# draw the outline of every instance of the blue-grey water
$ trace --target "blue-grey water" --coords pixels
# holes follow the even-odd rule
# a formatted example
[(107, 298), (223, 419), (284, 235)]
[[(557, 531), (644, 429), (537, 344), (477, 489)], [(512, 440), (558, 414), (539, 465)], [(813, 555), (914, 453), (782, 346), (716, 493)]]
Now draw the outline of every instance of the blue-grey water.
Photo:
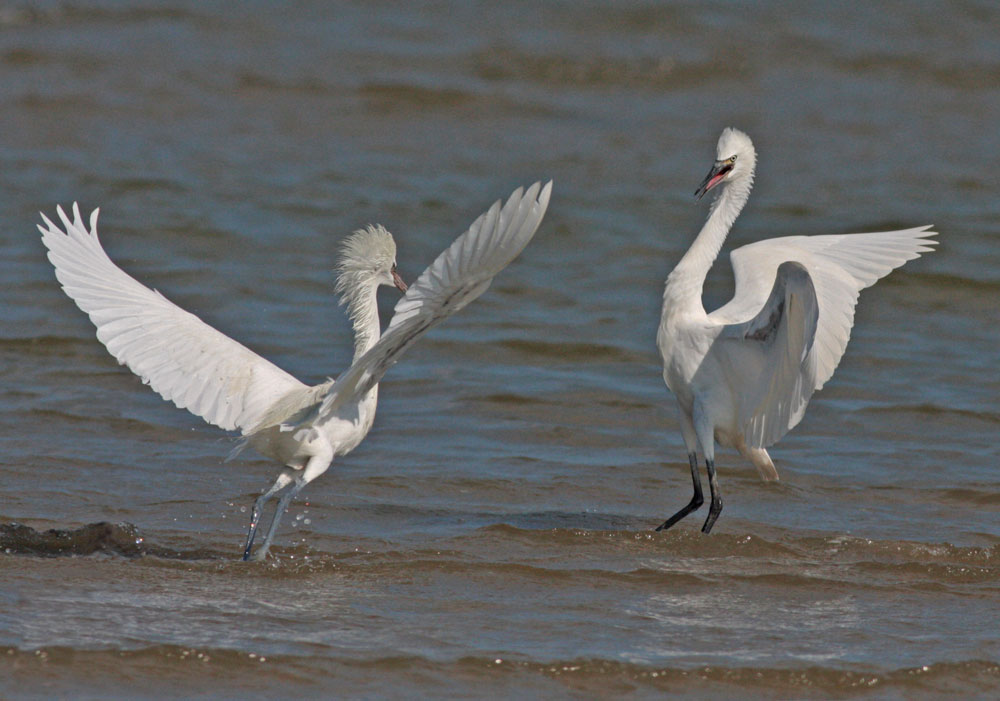
[[(70, 2), (0, 2), (0, 374), (0, 697), (487, 697), (890, 698), (995, 697), (1000, 684), (1000, 332), (1000, 129), (1000, 13), (991, 2), (796, 3), (510, 2), (318, 3)], [(101, 208), (101, 237), (112, 258), (134, 276), (309, 383), (337, 374), (351, 361), (350, 329), (333, 295), (332, 269), (339, 239), (372, 221), (395, 233), (402, 276), (410, 281), (488, 205), (522, 184), (552, 178), (553, 202), (536, 238), (482, 298), (421, 340), (382, 382), (378, 417), (367, 441), (306, 489), (287, 513), (269, 564), (238, 562), (253, 499), (271, 482), (277, 467), (252, 453), (224, 465), (233, 438), (165, 402), (106, 354), (87, 319), (58, 288), (34, 225), (58, 203)], [(842, 233), (935, 224), (941, 246), (863, 292), (848, 353), (799, 426), (771, 450), (783, 481), (769, 485), (729, 450), (717, 454), (726, 507), (711, 537), (701, 535), (697, 515), (665, 534), (651, 531), (691, 496), (686, 456), (654, 344), (663, 280), (694, 237), (707, 211), (690, 196), (712, 162), (718, 132), (730, 124), (751, 134), (760, 156), (755, 190), (725, 249), (775, 235)], [(733, 286), (725, 254), (708, 280), (707, 307), (725, 302)], [(387, 290), (381, 300), (386, 321), (397, 294)]]

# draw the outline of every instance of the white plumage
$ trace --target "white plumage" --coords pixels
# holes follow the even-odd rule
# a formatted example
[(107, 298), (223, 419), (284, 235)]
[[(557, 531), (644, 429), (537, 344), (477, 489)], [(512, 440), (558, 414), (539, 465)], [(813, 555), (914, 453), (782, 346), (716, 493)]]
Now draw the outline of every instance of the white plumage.
[(714, 443), (734, 447), (755, 465), (764, 479), (779, 478), (766, 449), (802, 420), (810, 396), (830, 379), (847, 346), (860, 291), (935, 245), (930, 227), (864, 234), (783, 237), (761, 241), (738, 248), (730, 254), (736, 283), (733, 300), (710, 314), (702, 306), (702, 284), (731, 227), (749, 197), (757, 158), (750, 137), (735, 129), (725, 129), (719, 138), (716, 162), (695, 194), (699, 197), (717, 187), (717, 194), (703, 229), (667, 279), (657, 341), (664, 364), (664, 380), (676, 397), (695, 490), (691, 502), (657, 529), (666, 529), (703, 504), (696, 452), (705, 456), (712, 498), (710, 512), (702, 531), (709, 532), (722, 507), (714, 465)]
[(271, 406), (286, 393), (306, 388), (303, 384), (290, 375), (171, 302), (158, 292), (143, 285), (115, 265), (101, 247), (96, 227), (99, 210), (92, 211), (89, 232), (81, 217), (78, 206), (74, 203), (72, 220), (58, 207), (65, 233), (42, 214), (46, 227), (39, 227), (57, 276), (64, 290), (89, 317), (97, 329), (97, 337), (120, 363), (126, 365), (164, 398), (222, 428), (244, 430), (257, 424)]
[[(257, 549), (256, 558), (265, 558), (285, 508), (303, 486), (325, 472), (334, 458), (347, 453), (361, 442), (374, 422), (378, 381), (402, 353), (422, 334), (485, 292), (493, 277), (519, 254), (535, 234), (548, 206), (552, 185), (535, 183), (525, 191), (517, 189), (503, 206), (498, 201), (428, 267), (408, 291), (395, 269), (396, 246), (391, 235), (380, 226), (354, 232), (343, 244), (338, 271), (338, 290), (356, 331), (354, 363), (337, 380), (310, 387), (143, 285), (116, 266), (101, 247), (96, 228), (98, 209), (91, 214), (89, 231), (75, 203), (71, 220), (59, 206), (58, 211), (64, 230), (42, 215), (45, 226), (38, 227), (61, 286), (97, 327), (97, 337), (114, 356), (165, 398), (222, 428), (241, 431), (247, 444), (286, 465), (270, 488), (255, 503), (243, 559), (249, 559), (263, 505), (286, 486), (263, 544)], [(381, 335), (376, 299), (378, 285), (394, 285), (405, 291), (385, 332)]]

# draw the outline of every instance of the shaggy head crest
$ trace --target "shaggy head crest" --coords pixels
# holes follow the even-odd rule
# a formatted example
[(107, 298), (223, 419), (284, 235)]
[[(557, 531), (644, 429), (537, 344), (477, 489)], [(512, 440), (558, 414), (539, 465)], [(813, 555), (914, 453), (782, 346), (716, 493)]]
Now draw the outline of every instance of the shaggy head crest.
[(341, 303), (350, 305), (352, 295), (360, 291), (368, 284), (381, 279), (391, 278), (391, 270), (395, 264), (396, 254), (396, 246), (392, 236), (382, 225), (370, 225), (364, 229), (357, 230), (344, 240), (341, 246), (337, 269), (338, 276), (336, 290), (341, 297)]
[(340, 303), (347, 306), (347, 310), (356, 334), (356, 355), (369, 347), (372, 341), (378, 339), (378, 311), (374, 301), (375, 289), (381, 284), (394, 285), (394, 274), (396, 247), (392, 236), (384, 227), (370, 224), (366, 229), (357, 230), (344, 240), (338, 261), (336, 290), (340, 298)]
[(382, 225), (370, 225), (364, 229), (357, 230), (345, 239), (341, 246), (337, 269), (339, 273), (352, 272), (360, 273), (365, 271), (374, 272), (382, 269), (389, 270), (395, 262), (396, 254), (396, 246), (392, 236)]

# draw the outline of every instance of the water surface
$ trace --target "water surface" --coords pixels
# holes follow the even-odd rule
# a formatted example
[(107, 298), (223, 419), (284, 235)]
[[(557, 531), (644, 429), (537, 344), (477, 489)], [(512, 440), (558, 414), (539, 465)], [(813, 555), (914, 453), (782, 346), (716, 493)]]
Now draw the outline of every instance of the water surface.
[[(0, 5), (0, 239), (3, 249), (0, 553), (0, 689), (7, 698), (67, 695), (115, 698), (200, 696), (637, 697), (992, 697), (1000, 683), (1000, 528), (998, 322), (1000, 208), (993, 183), (1000, 152), (1000, 18), (988, 2), (906, 3), (839, 9), (823, 3), (778, 4), (535, 3), (267, 4), (68, 2)], [(113, 258), (136, 277), (309, 383), (338, 373), (351, 359), (350, 329), (332, 294), (337, 241), (357, 227), (380, 221), (397, 236), (401, 272), (410, 281), (488, 205), (523, 183), (554, 178), (553, 203), (535, 241), (480, 300), (423, 339), (384, 379), (376, 424), (366, 442), (308, 488), (287, 514), (269, 564), (239, 563), (249, 507), (276, 469), (253, 453), (223, 465), (232, 438), (164, 402), (106, 354), (87, 320), (59, 290), (34, 227), (40, 211), (77, 200), (85, 210), (100, 206), (102, 239)], [(717, 456), (726, 508), (710, 538), (696, 516), (666, 534), (650, 530), (689, 499), (691, 485), (672, 400), (663, 385), (654, 344), (663, 281), (707, 214), (690, 196), (710, 164), (719, 130), (730, 124), (750, 133), (760, 154), (756, 189), (726, 248), (770, 236), (937, 225), (942, 246), (863, 293), (848, 354), (801, 424), (771, 451), (783, 481), (766, 485), (730, 451)], [(708, 280), (708, 306), (725, 302), (732, 285), (724, 255)], [(381, 299), (386, 320), (396, 297), (388, 290)]]

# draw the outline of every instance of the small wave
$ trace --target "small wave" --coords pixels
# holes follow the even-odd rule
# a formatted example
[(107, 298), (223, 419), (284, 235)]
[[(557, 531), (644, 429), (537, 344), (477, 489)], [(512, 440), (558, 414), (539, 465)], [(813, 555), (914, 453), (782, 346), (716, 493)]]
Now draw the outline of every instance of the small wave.
[(798, 697), (837, 693), (893, 689), (904, 690), (990, 690), (1000, 679), (1000, 665), (983, 659), (958, 662), (940, 662), (923, 666), (882, 671), (865, 671), (819, 666), (800, 668), (701, 666), (690, 668), (678, 666), (661, 666), (604, 659), (560, 660), (549, 662), (511, 661), (500, 658), (486, 659), (468, 657), (458, 661), (463, 667), (515, 671), (555, 678), (573, 687), (586, 683), (588, 690), (603, 689), (609, 692), (622, 692), (633, 685), (666, 691), (703, 694), (712, 689), (720, 691), (729, 689), (734, 698), (753, 690), (791, 694)]
[(134, 525), (125, 523), (114, 524), (106, 522), (99, 522), (86, 525), (76, 529), (53, 529), (41, 532), (22, 524), (14, 523), (0, 524), (0, 550), (10, 554), (24, 554), (48, 556), (88, 555), (100, 552), (107, 552), (132, 557), (144, 554), (143, 540)]
[(454, 108), (470, 102), (474, 99), (473, 94), (462, 90), (451, 88), (428, 87), (414, 84), (396, 83), (367, 83), (358, 90), (360, 97), (376, 104), (380, 109), (405, 107), (405, 108)]
[[(119, 198), (126, 194), (137, 193), (143, 194), (148, 193), (160, 192), (178, 195), (184, 195), (188, 189), (182, 184), (166, 178), (146, 177), (118, 177), (110, 181), (110, 187), (108, 191), (109, 198)], [(185, 229), (185, 234), (189, 233)]]
[[(48, 354), (54, 353), (66, 355), (84, 345), (81, 339), (74, 337), (46, 335), (33, 337), (14, 337), (0, 338), (0, 350), (37, 354), (41, 352)], [(90, 346), (91, 340), (86, 338), (86, 345)]]
[[(475, 94), (455, 88), (431, 87), (407, 83), (391, 83), (369, 82), (359, 86), (356, 91), (358, 96), (381, 109), (404, 108), (454, 108), (473, 101)], [(344, 88), (329, 83), (318, 77), (312, 76), (299, 76), (291, 77), (267, 75), (256, 72), (243, 72), (237, 78), (239, 86), (244, 89), (307, 94), (314, 95), (341, 93)]]
[(993, 688), (1000, 676), (1000, 665), (990, 661), (976, 660), (957, 662), (940, 662), (923, 666), (882, 671), (863, 671), (821, 666), (802, 668), (700, 666), (693, 668), (674, 666), (661, 666), (604, 659), (560, 660), (545, 663), (496, 659), (463, 658), (459, 663), (464, 667), (476, 666), (499, 670), (514, 670), (557, 678), (569, 683), (589, 680), (599, 683), (610, 691), (622, 683), (631, 683), (674, 692), (680, 690), (705, 692), (709, 688), (731, 688), (735, 696), (754, 690), (794, 692), (794, 696), (842, 692), (897, 689), (904, 690), (956, 688), (984, 690)]
[[(676, 555), (692, 555), (712, 557), (736, 554), (743, 556), (756, 556), (764, 558), (794, 554), (796, 550), (785, 545), (752, 535), (731, 533), (718, 533), (709, 538), (697, 531), (684, 529), (656, 532), (652, 527), (635, 529), (635, 519), (587, 514), (592, 527), (568, 528), (533, 529), (506, 524), (496, 524), (479, 529), (479, 533), (544, 545), (561, 546), (599, 542), (611, 542), (619, 544), (638, 543), (645, 549), (653, 547), (658, 555), (666, 551)], [(633, 527), (626, 530), (609, 530), (608, 525), (626, 523)]]
[(1000, 544), (989, 546), (958, 546), (947, 543), (928, 543), (890, 540), (886, 541), (844, 536), (818, 538), (801, 538), (802, 544), (810, 550), (823, 552), (845, 558), (869, 559), (874, 558), (898, 562), (909, 561), (928, 563), (938, 562), (943, 563), (978, 565), (1000, 565)]
[(492, 548), (492, 541), (499, 541), (507, 551), (515, 542), (536, 552), (540, 558), (556, 550), (562, 554), (559, 566), (569, 569), (593, 560), (595, 552), (607, 556), (609, 548), (616, 551), (617, 575), (642, 577), (646, 571), (673, 576), (684, 573), (704, 577), (742, 578), (785, 588), (851, 584), (856, 587), (929, 589), (942, 588), (992, 590), (1000, 585), (1000, 544), (982, 547), (831, 536), (782, 536), (770, 538), (738, 533), (719, 533), (707, 538), (698, 531), (684, 529), (658, 533), (650, 529), (609, 530), (561, 527), (538, 529), (504, 523), (487, 526), (455, 540), (464, 548)]
[(720, 80), (739, 79), (746, 75), (746, 63), (742, 61), (726, 61), (721, 55), (709, 62), (682, 62), (668, 56), (649, 56), (629, 58), (604, 55), (569, 56), (565, 55), (527, 53), (500, 48), (493, 48), (474, 57), (475, 70), (481, 78), (492, 81), (513, 80), (586, 87), (598, 87), (613, 86), (662, 90), (695, 86)]
[(938, 57), (933, 60), (927, 60), (921, 53), (912, 56), (894, 55), (887, 53), (867, 55), (841, 62), (841, 67), (852, 75), (879, 74), (904, 74), (908, 76), (918, 76), (920, 80), (946, 87), (951, 90), (966, 90), (970, 91), (990, 89), (995, 86), (1000, 78), (1000, 65), (993, 63), (984, 63), (964, 62), (952, 65), (940, 65)]
[(599, 406), (622, 410), (648, 410), (657, 408), (655, 404), (631, 398), (609, 396), (605, 393), (595, 393), (591, 395), (563, 397), (551, 395), (541, 397), (505, 392), (482, 395), (468, 395), (460, 397), (463, 401), (474, 402), (489, 406), (517, 408), (523, 411), (547, 412), (560, 411), (565, 417), (572, 406), (582, 406), (590, 407)]
[(251, 71), (238, 74), (236, 79), (239, 89), (276, 91), (309, 94), (322, 94), (332, 92), (334, 87), (320, 79), (312, 76), (300, 76), (293, 79), (286, 79), (274, 77)]
[[(1000, 586), (1000, 544), (982, 547), (836, 536), (781, 536), (768, 538), (742, 533), (719, 533), (707, 538), (696, 530), (682, 529), (660, 533), (637, 525), (629, 516), (557, 513), (526, 514), (450, 537), (448, 549), (399, 548), (386, 540), (368, 551), (323, 552), (307, 546), (275, 547), (268, 571), (284, 577), (333, 570), (367, 576), (394, 576), (411, 571), (469, 572), (532, 580), (584, 576), (590, 579), (607, 577), (624, 584), (653, 577), (742, 578), (788, 588), (850, 583), (857, 587), (926, 589), (941, 588), (993, 590)], [(169, 563), (203, 560), (215, 567), (221, 562), (244, 567), (235, 551), (220, 552), (206, 548), (174, 549), (147, 542), (133, 524), (99, 522), (72, 529), (39, 531), (18, 523), (0, 524), (0, 551), (9, 555), (84, 556), (101, 553), (131, 557), (151, 556)], [(611, 565), (595, 569), (594, 564), (606, 558), (613, 553)], [(574, 528), (572, 521), (588, 526)]]
[[(44, 63), (50, 58), (46, 54), (28, 49), (24, 48), (18, 48), (9, 50), (0, 55), (0, 63), (13, 67), (30, 66)], [(0, 10), (0, 26), (3, 26), (5, 17), (4, 13)]]
[(129, 558), (152, 556), (168, 559), (191, 560), (234, 558), (233, 553), (222, 554), (203, 549), (180, 551), (149, 544), (132, 523), (122, 523), (96, 522), (73, 529), (52, 529), (40, 531), (19, 523), (0, 524), (0, 552), (10, 555), (30, 555), (47, 557), (86, 556), (101, 553), (123, 556)]
[(605, 344), (562, 342), (556, 343), (517, 339), (500, 340), (499, 345), (505, 348), (528, 355), (556, 359), (569, 362), (585, 362), (589, 363), (608, 362), (618, 362), (623, 363), (645, 361), (646, 357), (615, 346)]
[(489, 403), (502, 405), (521, 406), (538, 405), (549, 406), (554, 403), (544, 399), (511, 393), (496, 393), (474, 398), (475, 399)]
[(953, 292), (962, 291), (974, 293), (988, 299), (1000, 293), (1000, 282), (973, 278), (946, 273), (916, 272), (908, 274), (912, 280), (918, 283), (923, 289), (934, 289), (947, 290)]
[(961, 505), (971, 504), (984, 507), (1000, 507), (1000, 488), (993, 484), (988, 485), (984, 484), (981, 489), (965, 488), (955, 488), (943, 489), (936, 492), (938, 501)]
[(1000, 679), (1000, 664), (986, 660), (937, 661), (914, 667), (882, 668), (871, 665), (856, 668), (833, 666), (785, 667), (657, 664), (602, 658), (535, 660), (505, 653), (471, 655), (449, 660), (433, 660), (420, 655), (342, 656), (321, 649), (311, 656), (227, 649), (158, 645), (134, 649), (83, 650), (62, 646), (27, 650), (16, 647), (0, 648), (0, 656), (12, 664), (15, 681), (47, 689), (73, 689), (74, 695), (94, 689), (118, 690), (110, 696), (117, 698), (123, 678), (129, 679), (132, 694), (136, 683), (148, 678), (162, 684), (165, 678), (175, 680), (174, 689), (197, 691), (199, 696), (214, 689), (232, 690), (232, 679), (255, 680), (257, 690), (274, 686), (275, 693), (287, 692), (289, 683), (306, 683), (313, 689), (318, 682), (336, 680), (339, 695), (389, 695), (412, 693), (415, 681), (423, 691), (442, 696), (480, 696), (537, 685), (543, 679), (557, 696), (560, 688), (575, 695), (614, 697), (644, 691), (670, 694), (672, 698), (740, 697), (759, 692), (769, 697), (820, 698), (845, 694), (910, 694), (921, 691), (952, 698), (994, 692)]
[(10, 3), (0, 8), (0, 27), (55, 24), (60, 23), (66, 24), (104, 21), (116, 23), (116, 27), (128, 23), (142, 23), (159, 20), (178, 21), (204, 21), (201, 16), (192, 11), (176, 7), (136, 7), (124, 6), (119, 8), (75, 4), (23, 3)]
[(858, 411), (862, 413), (880, 414), (893, 413), (910, 413), (935, 417), (953, 417), (968, 420), (977, 420), (1000, 424), (1000, 414), (993, 412), (969, 410), (942, 406), (930, 403), (894, 405), (863, 408)]
[(147, 435), (149, 431), (160, 432), (164, 430), (162, 423), (151, 423), (138, 418), (123, 416), (118, 416), (95, 411), (89, 411), (84, 407), (50, 408), (33, 407), (28, 409), (28, 413), (35, 421), (83, 425), (92, 425), (96, 422), (106, 429), (112, 432), (128, 433), (136, 438)]

